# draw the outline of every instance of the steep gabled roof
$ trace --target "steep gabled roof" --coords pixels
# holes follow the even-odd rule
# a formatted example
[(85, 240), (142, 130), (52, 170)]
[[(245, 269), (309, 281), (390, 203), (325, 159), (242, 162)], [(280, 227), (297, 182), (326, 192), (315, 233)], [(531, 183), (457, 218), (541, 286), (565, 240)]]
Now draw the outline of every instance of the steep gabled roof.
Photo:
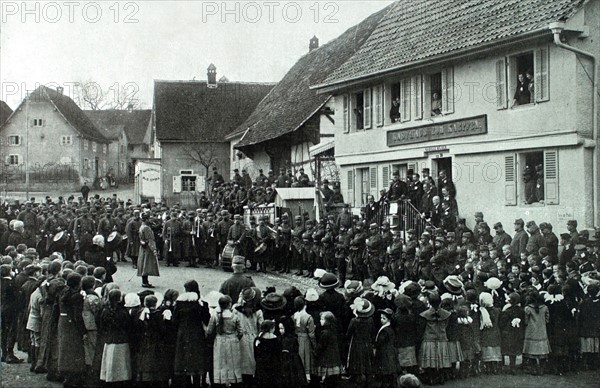
[(239, 148), (268, 141), (297, 130), (326, 103), (330, 96), (317, 94), (310, 86), (322, 82), (331, 73), (357, 52), (374, 30), (379, 22), (389, 10), (389, 6), (370, 16), (335, 39), (317, 49), (312, 50), (301, 58), (297, 62), (277, 85), (258, 106), (252, 114), (230, 137), (245, 134), (235, 148)]
[(13, 112), (13, 111), (8, 105), (6, 102), (0, 100), (0, 127), (8, 119)]
[(109, 143), (109, 141), (99, 129), (94, 124), (88, 117), (71, 98), (55, 90), (42, 85), (29, 95), (30, 101), (48, 101), (54, 105), (58, 111), (67, 121), (83, 138), (103, 143)]
[(235, 82), (219, 83), (216, 88), (209, 88), (206, 81), (155, 81), (154, 90), (154, 103), (156, 134), (158, 140), (162, 142), (176, 141), (217, 142), (226, 142), (225, 137), (239, 126), (252, 112), (263, 98), (267, 95), (274, 85), (270, 83), (249, 83)]
[(124, 130), (127, 136), (129, 144), (143, 144), (145, 136), (151, 120), (152, 114), (152, 110), (86, 110), (85, 113), (99, 129), (103, 131), (106, 137), (110, 139), (117, 139)]
[(486, 45), (492, 45), (520, 35), (548, 30), (549, 23), (570, 18), (586, 0), (400, 0), (393, 4), (393, 8), (382, 20), (358, 53), (333, 73), (323, 82), (314, 87), (322, 87), (354, 80), (397, 69), (425, 60)]

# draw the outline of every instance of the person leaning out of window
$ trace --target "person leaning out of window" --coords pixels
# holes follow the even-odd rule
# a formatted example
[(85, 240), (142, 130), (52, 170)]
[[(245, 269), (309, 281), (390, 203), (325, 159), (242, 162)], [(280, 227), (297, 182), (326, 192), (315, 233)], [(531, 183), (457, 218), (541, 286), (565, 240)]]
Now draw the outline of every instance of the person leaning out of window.
[(511, 106), (512, 109), (516, 105), (522, 105), (529, 104), (531, 100), (531, 93), (529, 89), (528, 82), (525, 74), (518, 74), (518, 80), (515, 92)]

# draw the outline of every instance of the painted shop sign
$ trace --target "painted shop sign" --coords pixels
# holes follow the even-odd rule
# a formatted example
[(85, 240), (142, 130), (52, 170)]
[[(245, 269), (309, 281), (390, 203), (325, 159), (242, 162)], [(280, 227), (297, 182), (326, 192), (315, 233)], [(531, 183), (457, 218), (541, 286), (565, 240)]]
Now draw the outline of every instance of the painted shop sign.
[(487, 133), (487, 115), (484, 115), (466, 119), (450, 121), (443, 123), (427, 125), (419, 127), (390, 131), (387, 134), (387, 145), (390, 147), (452, 138), (478, 135)]

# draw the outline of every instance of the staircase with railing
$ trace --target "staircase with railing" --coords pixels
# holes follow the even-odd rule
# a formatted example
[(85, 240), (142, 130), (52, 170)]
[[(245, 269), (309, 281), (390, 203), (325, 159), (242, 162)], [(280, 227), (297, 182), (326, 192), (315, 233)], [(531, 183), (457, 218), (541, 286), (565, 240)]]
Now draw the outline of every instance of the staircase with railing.
[(410, 200), (403, 199), (389, 203), (388, 201), (381, 207), (379, 212), (376, 217), (376, 221), (380, 226), (386, 219), (390, 223), (390, 227), (406, 231), (410, 229), (415, 229), (417, 236), (420, 236), (425, 230), (427, 226), (433, 227), (433, 225), (423, 217), (418, 209), (414, 206)]

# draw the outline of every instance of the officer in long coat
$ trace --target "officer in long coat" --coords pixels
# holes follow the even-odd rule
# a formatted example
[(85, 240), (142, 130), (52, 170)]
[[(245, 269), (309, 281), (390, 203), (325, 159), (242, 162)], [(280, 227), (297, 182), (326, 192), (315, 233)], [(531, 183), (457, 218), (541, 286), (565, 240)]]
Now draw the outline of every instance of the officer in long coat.
[(96, 230), (95, 223), (89, 215), (87, 207), (86, 208), (81, 209), (81, 217), (76, 220), (74, 224), (73, 234), (75, 239), (76, 246), (78, 245), (79, 249), (79, 253), (80, 257), (84, 257), (87, 250), (91, 248), (92, 242), (93, 237)]
[(125, 229), (125, 233), (127, 237), (127, 247), (125, 255), (130, 257), (132, 260), (134, 268), (137, 267), (137, 262), (139, 251), (140, 243), (139, 236), (139, 230), (142, 223), (140, 217), (139, 218), (140, 211), (136, 209), (133, 213), (133, 215), (127, 222)]
[(139, 233), (140, 247), (138, 255), (137, 272), (137, 276), (142, 277), (142, 287), (147, 288), (153, 288), (148, 279), (149, 276), (160, 276), (157, 255), (158, 252), (153, 232), (149, 225), (149, 216), (144, 213), (141, 217), (141, 225), (139, 229)]

